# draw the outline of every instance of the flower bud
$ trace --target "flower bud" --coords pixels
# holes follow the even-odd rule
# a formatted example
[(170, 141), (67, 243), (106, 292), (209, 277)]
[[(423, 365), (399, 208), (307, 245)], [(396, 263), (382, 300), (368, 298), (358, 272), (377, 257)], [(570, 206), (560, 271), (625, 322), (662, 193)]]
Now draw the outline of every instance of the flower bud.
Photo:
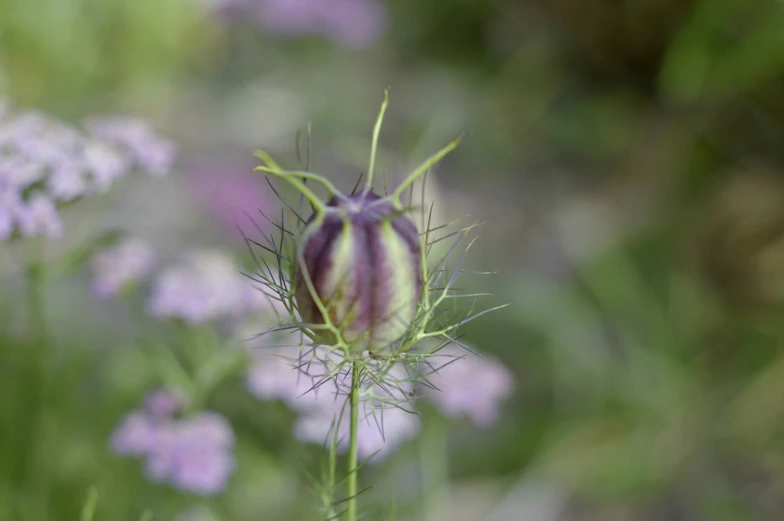
[[(339, 329), (343, 340), (350, 345), (350, 352), (357, 353), (367, 350), (376, 354), (386, 350), (408, 330), (414, 320), (423, 285), (421, 247), (417, 228), (412, 218), (397, 209), (389, 197), (382, 198), (368, 190), (351, 196), (340, 194), (334, 196), (322, 210), (313, 215), (305, 228), (299, 244), (295, 297), (300, 315), (306, 323), (323, 324), (328, 321)], [(326, 345), (334, 345), (337, 340), (332, 333), (320, 329), (315, 332)]]

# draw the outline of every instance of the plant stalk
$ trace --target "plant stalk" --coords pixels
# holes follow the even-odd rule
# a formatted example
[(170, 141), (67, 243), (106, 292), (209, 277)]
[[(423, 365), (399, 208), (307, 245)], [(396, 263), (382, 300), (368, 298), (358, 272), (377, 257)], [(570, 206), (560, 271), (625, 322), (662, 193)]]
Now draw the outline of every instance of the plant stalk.
[(27, 267), (27, 282), (28, 320), (31, 331), (31, 336), (35, 339), (37, 348), (44, 349), (48, 337), (45, 300), (45, 280), (46, 276), (42, 259), (37, 259), (30, 262)]
[(357, 517), (357, 508), (358, 478), (357, 458), (358, 444), (359, 398), (360, 376), (360, 367), (359, 362), (355, 361), (352, 367), (352, 376), (350, 398), (350, 439), (348, 461), (348, 478), (347, 493), (348, 497), (347, 512), (347, 521), (356, 521)]

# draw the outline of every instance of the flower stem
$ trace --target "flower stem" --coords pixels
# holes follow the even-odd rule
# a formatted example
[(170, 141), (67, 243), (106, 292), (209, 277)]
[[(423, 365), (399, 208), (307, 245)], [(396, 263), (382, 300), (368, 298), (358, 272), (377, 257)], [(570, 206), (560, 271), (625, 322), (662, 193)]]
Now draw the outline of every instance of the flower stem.
[(40, 256), (27, 263), (27, 282), (28, 320), (31, 331), (31, 337), (35, 339), (37, 348), (42, 349), (45, 347), (48, 335), (47, 328), (45, 297), (45, 285), (46, 275), (43, 260)]
[(352, 367), (352, 377), (350, 397), (350, 439), (348, 461), (348, 488), (347, 521), (356, 521), (357, 517), (357, 506), (356, 499), (358, 487), (358, 470), (357, 465), (358, 439), (359, 401), (360, 371), (359, 362), (355, 361)]

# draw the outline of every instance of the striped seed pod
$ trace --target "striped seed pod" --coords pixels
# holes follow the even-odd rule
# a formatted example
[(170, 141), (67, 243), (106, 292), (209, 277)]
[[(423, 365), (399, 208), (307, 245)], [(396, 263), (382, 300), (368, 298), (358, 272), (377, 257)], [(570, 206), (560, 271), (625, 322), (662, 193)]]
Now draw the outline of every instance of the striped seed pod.
[[(390, 197), (382, 197), (366, 189), (355, 195), (335, 194), (323, 209), (310, 218), (299, 241), (295, 283), (295, 299), (303, 321), (314, 324), (331, 323), (339, 328), (352, 354), (367, 350), (374, 354), (385, 353), (409, 329), (415, 317), (423, 286), (422, 254), (418, 230), (412, 218), (406, 213), (398, 210)], [(315, 332), (326, 345), (334, 345), (338, 339), (318, 328)]]

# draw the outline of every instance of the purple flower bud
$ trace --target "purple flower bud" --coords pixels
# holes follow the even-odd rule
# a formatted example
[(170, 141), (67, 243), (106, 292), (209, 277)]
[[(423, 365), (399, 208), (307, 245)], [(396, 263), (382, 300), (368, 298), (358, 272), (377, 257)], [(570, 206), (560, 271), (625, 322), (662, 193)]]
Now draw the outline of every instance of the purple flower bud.
[[(313, 214), (301, 242), (300, 260), (304, 260), (304, 266), (298, 266), (295, 297), (300, 315), (305, 322), (322, 324), (326, 322), (318, 303), (313, 299), (308, 282), (309, 278), (316, 295), (328, 313), (328, 321), (342, 329), (344, 340), (351, 344), (351, 351), (357, 353), (364, 351), (378, 352), (387, 348), (406, 332), (414, 319), (423, 284), (421, 250), (418, 230), (412, 218), (396, 210), (391, 200), (369, 192), (351, 196), (337, 195), (330, 200), (324, 213)], [(335, 344), (335, 339), (323, 334), (322, 341), (326, 344)]]

